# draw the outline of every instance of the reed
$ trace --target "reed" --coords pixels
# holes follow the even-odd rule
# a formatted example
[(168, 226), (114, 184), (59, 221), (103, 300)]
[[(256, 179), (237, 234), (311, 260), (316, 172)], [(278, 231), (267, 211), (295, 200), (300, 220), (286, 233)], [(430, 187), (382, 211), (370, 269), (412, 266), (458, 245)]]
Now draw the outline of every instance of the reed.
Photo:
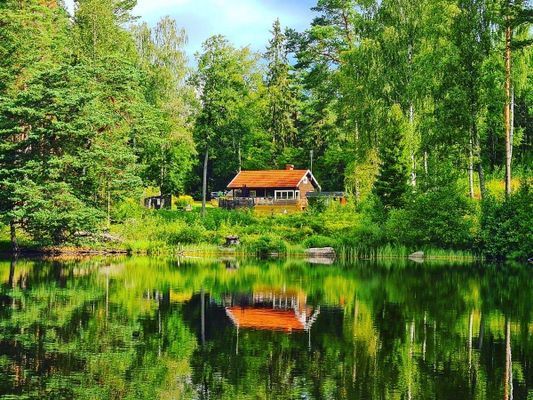
[[(407, 259), (415, 250), (402, 245), (388, 245), (373, 248), (361, 246), (340, 246), (338, 250), (339, 259), (344, 261), (368, 259), (369, 260), (396, 259)], [(424, 252), (424, 260), (438, 260), (449, 261), (470, 262), (480, 260), (480, 256), (471, 251), (459, 250), (441, 249), (429, 247), (424, 247), (418, 250)]]

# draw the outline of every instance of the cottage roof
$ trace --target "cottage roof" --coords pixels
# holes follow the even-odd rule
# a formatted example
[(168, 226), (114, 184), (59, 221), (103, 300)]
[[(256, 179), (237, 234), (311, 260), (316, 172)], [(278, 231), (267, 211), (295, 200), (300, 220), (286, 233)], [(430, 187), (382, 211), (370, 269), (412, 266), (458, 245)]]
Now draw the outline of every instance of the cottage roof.
[(302, 180), (306, 177), (309, 178), (315, 187), (320, 188), (320, 186), (312, 174), (309, 170), (302, 170), (287, 169), (283, 170), (258, 170), (240, 171), (228, 185), (228, 189), (239, 189), (244, 187), (253, 188), (297, 188)]
[(294, 331), (301, 331), (306, 329), (305, 321), (300, 320), (293, 310), (272, 309), (258, 308), (230, 307), (226, 307), (226, 313), (236, 326), (243, 328), (250, 328), (264, 330), (277, 330), (289, 332)]

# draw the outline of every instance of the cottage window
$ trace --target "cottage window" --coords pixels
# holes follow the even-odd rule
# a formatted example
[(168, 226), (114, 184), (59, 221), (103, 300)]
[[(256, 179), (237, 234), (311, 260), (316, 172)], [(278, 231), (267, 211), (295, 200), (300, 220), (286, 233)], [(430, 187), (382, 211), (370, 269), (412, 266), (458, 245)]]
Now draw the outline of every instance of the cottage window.
[(275, 193), (275, 199), (278, 200), (291, 200), (297, 198), (297, 196), (298, 192), (293, 190), (276, 190)]

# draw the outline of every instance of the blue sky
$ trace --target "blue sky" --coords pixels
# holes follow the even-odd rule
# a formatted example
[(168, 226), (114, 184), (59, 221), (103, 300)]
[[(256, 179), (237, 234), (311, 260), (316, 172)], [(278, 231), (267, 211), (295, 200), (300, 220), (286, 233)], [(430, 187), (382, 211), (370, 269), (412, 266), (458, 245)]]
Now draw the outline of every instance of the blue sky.
[[(299, 30), (303, 30), (309, 25), (313, 16), (310, 8), (316, 4), (316, 0), (139, 0), (134, 13), (153, 26), (162, 16), (169, 15), (175, 19), (187, 32), (189, 41), (186, 49), (188, 54), (192, 58), (195, 52), (200, 50), (202, 42), (210, 36), (217, 34), (225, 35), (235, 46), (249, 46), (254, 50), (263, 52), (270, 35), (269, 31), (274, 20), (279, 17), (281, 24)], [(65, 0), (68, 9), (72, 10), (73, 0)]]

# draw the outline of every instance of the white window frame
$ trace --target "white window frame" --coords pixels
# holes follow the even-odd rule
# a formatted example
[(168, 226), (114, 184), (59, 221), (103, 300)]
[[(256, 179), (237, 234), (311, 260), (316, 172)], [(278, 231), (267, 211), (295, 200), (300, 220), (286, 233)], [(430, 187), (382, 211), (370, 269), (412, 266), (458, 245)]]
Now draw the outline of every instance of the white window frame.
[[(274, 199), (277, 200), (298, 200), (299, 198), (299, 191), (291, 190), (275, 190), (274, 193)], [(288, 197), (290, 193), (291, 197)]]

